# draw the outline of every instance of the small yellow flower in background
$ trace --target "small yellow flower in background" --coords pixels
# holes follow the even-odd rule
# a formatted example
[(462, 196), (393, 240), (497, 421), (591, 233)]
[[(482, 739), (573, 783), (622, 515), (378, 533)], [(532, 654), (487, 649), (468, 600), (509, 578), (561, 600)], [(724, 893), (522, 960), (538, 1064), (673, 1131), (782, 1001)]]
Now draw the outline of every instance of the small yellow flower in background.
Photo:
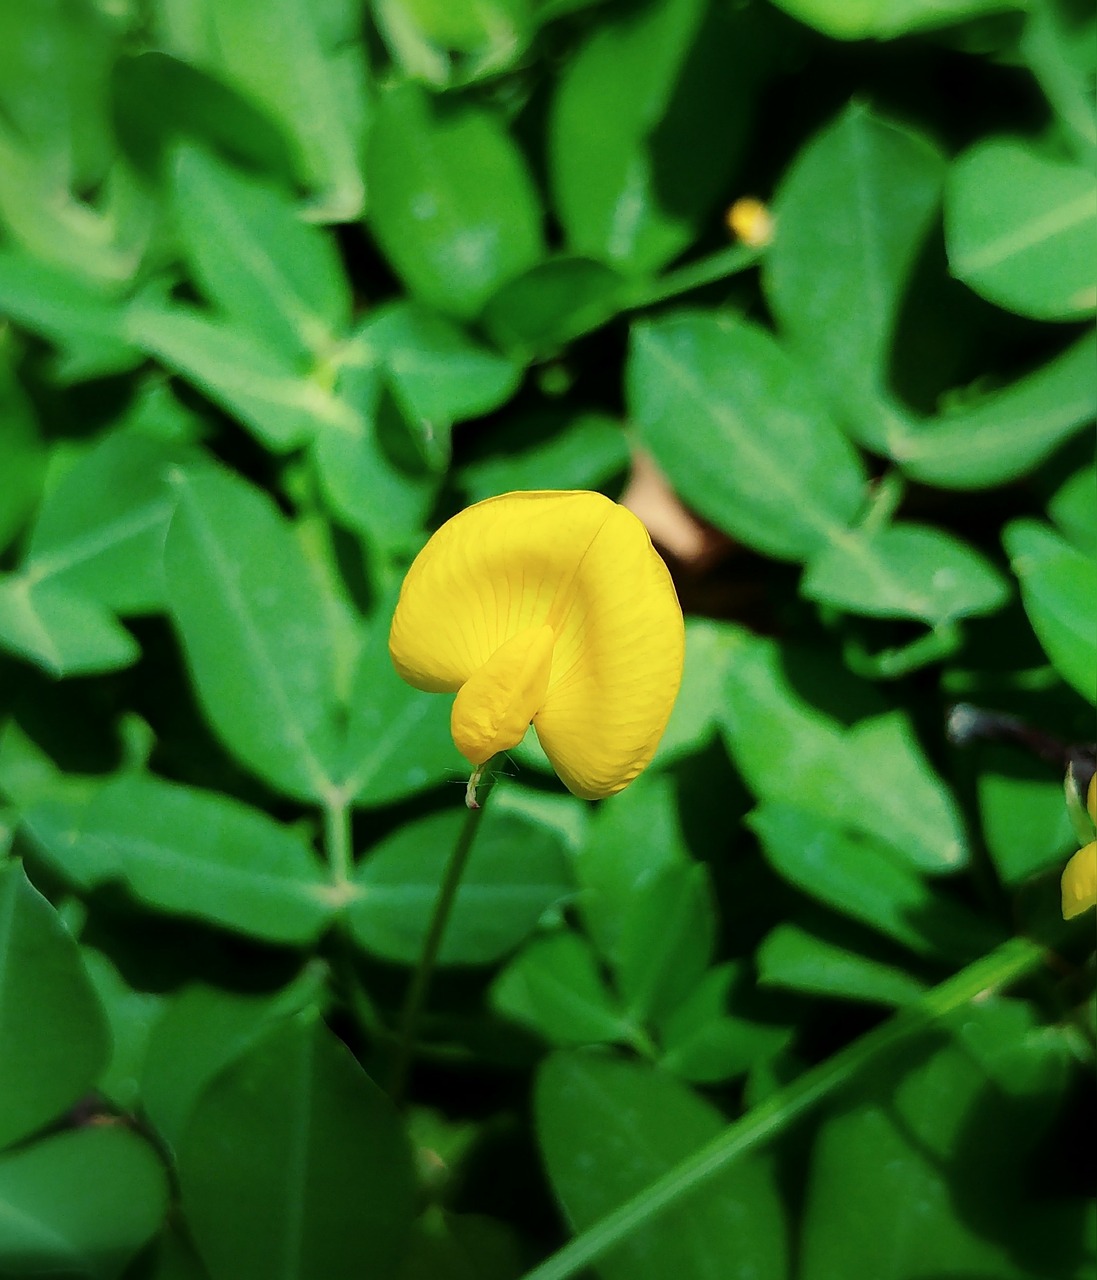
[(774, 231), (774, 220), (766, 205), (754, 197), (744, 197), (735, 201), (727, 211), (726, 222), (729, 229), (741, 243), (749, 247), (758, 248), (764, 247), (772, 242)]
[[(1092, 839), (1069, 860), (1062, 876), (1062, 911), (1065, 919), (1070, 919), (1097, 905), (1097, 839)], [(1086, 808), (1090, 821), (1090, 834), (1097, 834), (1097, 773), (1089, 782)], [(1074, 787), (1073, 778), (1068, 774), (1068, 787)]]
[(642, 523), (629, 511), (600, 494), (584, 491), (530, 491), (505, 494), (473, 505), (442, 525), (415, 559), (404, 581), (390, 632), (390, 653), (399, 675), (414, 687), (431, 692), (457, 692), (450, 724), (457, 748), (476, 768), (521, 741), (532, 721), (545, 753), (570, 792), (587, 799), (603, 798), (622, 790), (650, 762), (668, 720), (680, 684), (684, 651), (684, 624), (673, 584)]

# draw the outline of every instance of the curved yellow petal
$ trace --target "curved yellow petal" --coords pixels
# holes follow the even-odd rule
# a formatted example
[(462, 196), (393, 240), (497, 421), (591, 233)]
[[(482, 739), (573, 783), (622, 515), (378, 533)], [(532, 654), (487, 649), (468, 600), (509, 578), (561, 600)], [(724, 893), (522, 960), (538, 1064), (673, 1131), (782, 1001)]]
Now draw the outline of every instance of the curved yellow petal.
[(1070, 919), (1097, 905), (1097, 840), (1086, 845), (1071, 858), (1063, 872), (1061, 885), (1062, 895), (1062, 912), (1065, 919)]
[[(502, 647), (523, 633), (551, 627), (554, 640), (544, 699), (532, 717), (543, 747), (565, 784), (577, 795), (597, 799), (622, 789), (650, 760), (667, 721), (680, 683), (684, 645), (682, 616), (669, 574), (638, 518), (600, 494), (582, 491), (533, 491), (508, 494), (476, 504), (451, 519), (436, 532), (408, 571), (392, 624), (389, 649), (399, 674), (418, 688), (430, 691), (456, 691), (469, 684), (454, 724), (479, 724), (486, 743), (490, 724), (510, 695), (490, 690), (489, 670), (516, 680), (510, 657), (495, 659)], [(514, 705), (532, 706), (532, 682)], [(484, 698), (492, 705), (475, 711)]]
[(515, 747), (524, 737), (534, 716), (542, 705), (549, 680), (555, 635), (549, 626), (524, 630), (503, 643), (486, 663), (468, 679), (458, 692), (451, 716), (451, 732), (458, 750), (475, 766), (486, 763), (495, 753)]

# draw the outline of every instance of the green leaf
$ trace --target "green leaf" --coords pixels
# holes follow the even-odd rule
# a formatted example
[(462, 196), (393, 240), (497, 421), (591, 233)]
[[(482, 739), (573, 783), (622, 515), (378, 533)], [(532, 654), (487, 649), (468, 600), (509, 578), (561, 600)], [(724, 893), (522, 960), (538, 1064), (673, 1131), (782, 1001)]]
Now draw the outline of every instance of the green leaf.
[[(543, 913), (570, 893), (571, 883), (561, 834), (516, 813), (487, 809), (482, 819), (441, 946), (439, 964), (490, 964), (516, 948), (534, 929)], [(355, 879), (361, 895), (348, 908), (350, 927), (360, 946), (386, 959), (411, 965), (420, 959), (445, 866), (468, 814), (463, 809), (442, 811), (400, 827), (368, 853)]]
[(369, 111), (366, 78), (367, 60), (359, 7), (345, 3), (312, 4), (309, 0), (239, 0), (227, 5), (217, 0), (188, 0), (160, 5), (159, 13), (163, 31), (161, 46), (208, 70), (240, 91), (241, 95), (274, 119), (292, 143), (297, 176), (313, 191), (312, 215), (321, 221), (349, 221), (360, 215), (365, 197), (360, 160)]
[(112, 1048), (109, 1061), (96, 1080), (96, 1090), (125, 1112), (134, 1112), (140, 1103), (139, 1080), (152, 1026), (162, 1014), (166, 998), (159, 993), (133, 985), (114, 961), (104, 952), (83, 945), (81, 956), (109, 1025)]
[[(758, 1021), (729, 1010), (729, 989), (743, 979), (743, 966), (724, 964), (708, 971), (685, 998), (661, 1020), (659, 1029), (663, 1052), (659, 1064), (666, 1070), (693, 1083), (710, 1084), (723, 1083), (745, 1074), (761, 1063), (772, 1059), (786, 1046), (792, 1035), (791, 1029), (778, 1023)], [(753, 973), (748, 980), (753, 987)]]
[(367, 642), (363, 645), (352, 684), (346, 730), (346, 789), (358, 805), (370, 806), (391, 803), (445, 780), (460, 781), (470, 766), (457, 752), (450, 733), (451, 697), (415, 690), (397, 675), (388, 652), (388, 632), (395, 601), (391, 596), (377, 609)]
[(878, 617), (913, 617), (937, 627), (967, 616), (992, 613), (1004, 605), (1010, 590), (1006, 579), (983, 555), (943, 530), (906, 522), (873, 531), (854, 531), (834, 542), (810, 562), (801, 584), (802, 595), (855, 613)]
[(1096, 410), (1092, 373), (1097, 357), (1097, 337), (1091, 329), (1058, 355), (1009, 386), (989, 394), (974, 405), (949, 412), (914, 427), (893, 453), (907, 476), (938, 487), (963, 490), (992, 487), (1025, 475), (1063, 442), (1091, 423)]
[(946, 203), (946, 241), (951, 272), (986, 299), (1020, 314), (1046, 320), (1069, 320), (1091, 315), (1097, 307), (1097, 268), (1091, 248), (1097, 238), (1097, 179), (1090, 166), (1048, 156), (1022, 140), (1003, 137), (985, 138), (953, 162)]
[[(654, 1068), (593, 1053), (559, 1052), (544, 1062), (537, 1079), (535, 1105), (539, 1142), (553, 1189), (575, 1231), (580, 1231), (635, 1195), (716, 1136), (725, 1125), (721, 1114), (678, 1082)], [(605, 1280), (664, 1280), (671, 1275), (686, 1280), (782, 1280), (788, 1273), (784, 1212), (768, 1162), (748, 1156), (713, 1177), (681, 1204), (646, 1222), (640, 1221), (627, 1239), (598, 1260), (598, 1273)]]
[(246, 329), (261, 344), (292, 358), (325, 357), (349, 321), (351, 306), (349, 288), (336, 248), (325, 232), (303, 223), (288, 192), (236, 170), (203, 148), (180, 143), (174, 158), (173, 213), (191, 271), (206, 298)]
[(1047, 526), (1031, 520), (1017, 520), (1007, 526), (1002, 538), (1021, 588), (1022, 599), (1031, 624), (1051, 662), (1062, 678), (1091, 703), (1097, 702), (1097, 640), (1092, 622), (1097, 615), (1097, 565)]
[(784, 988), (806, 993), (900, 1007), (911, 1003), (925, 992), (925, 984), (906, 972), (833, 943), (793, 924), (780, 924), (768, 934), (757, 952), (758, 980), (765, 986)]
[(269, 1280), (273, 1276), (291, 1276), (298, 1280), (325, 1280), (337, 1276), (391, 1275), (406, 1243), (414, 1211), (415, 1191), (409, 1144), (392, 1103), (362, 1070), (346, 1048), (314, 1014), (303, 1014), (272, 1031), (213, 1080), (194, 1108), (179, 1145), (178, 1166), (183, 1212), (212, 1280)]
[(682, 682), (669, 722), (656, 751), (656, 765), (668, 764), (703, 748), (716, 733), (719, 723), (719, 707), (722, 700), (728, 665), (735, 648), (735, 633), (726, 629), (722, 624), (708, 619), (687, 617), (685, 652)]
[(615, 964), (621, 954), (622, 938), (633, 895), (668, 868), (688, 863), (688, 857), (677, 811), (676, 799), (672, 779), (653, 773), (644, 773), (612, 801), (596, 810), (589, 836), (575, 865), (579, 888), (577, 904), (585, 926), (603, 958)]
[(19, 862), (9, 861), (0, 867), (0, 1051), (0, 1148), (8, 1146), (58, 1117), (90, 1088), (109, 1057), (109, 1032), (104, 1013), (82, 963), (77, 946), (48, 901), (30, 885)]
[(366, 167), (371, 193), (370, 227), (391, 264), (412, 292), (438, 309), (460, 317), (473, 317), (500, 284), (532, 266), (543, 255), (538, 198), (521, 153), (509, 138), (499, 115), (474, 105), (433, 101), (427, 92), (411, 82), (389, 88), (380, 98), (368, 145)]
[(38, 1143), (0, 1156), (0, 1267), (8, 1277), (51, 1275), (112, 1280), (158, 1229), (168, 1210), (168, 1177), (150, 1145), (130, 1129), (117, 1124), (58, 1133)]
[(630, 1018), (641, 1023), (664, 1015), (677, 1006), (694, 988), (711, 962), (716, 939), (716, 906), (706, 866), (681, 860), (665, 867), (637, 886), (625, 907), (615, 961), (616, 978)]
[[(793, 799), (798, 807), (885, 841), (899, 857), (926, 873), (956, 868), (967, 860), (967, 844), (963, 824), (954, 799), (930, 767), (904, 713), (898, 711), (866, 717), (845, 728), (805, 698), (790, 677), (790, 669), (805, 664), (813, 655), (729, 628), (734, 647), (729, 663), (722, 720), (729, 750), (753, 792), (765, 802)], [(816, 698), (832, 691), (838, 675), (828, 666), (814, 678)], [(838, 689), (841, 698), (858, 688), (845, 676), (846, 690)]]
[(1079, 470), (1065, 480), (1050, 500), (1047, 510), (1049, 515), (1064, 536), (1079, 550), (1091, 556), (1097, 556), (1097, 504), (1094, 500), (1097, 495), (1097, 468), (1091, 465)]
[(559, 257), (540, 263), (521, 275), (503, 284), (487, 303), (482, 319), (485, 329), (499, 346), (526, 360), (547, 356), (574, 338), (599, 327), (621, 309), (623, 280), (617, 273), (594, 259), (578, 257)]
[[(814, 1144), (802, 1238), (802, 1273), (814, 1280), (847, 1280), (851, 1274), (873, 1275), (874, 1280), (906, 1280), (913, 1276), (988, 1276), (1022, 1280), (1038, 1274), (1049, 1279), (1084, 1275), (1081, 1205), (1068, 1201), (1053, 1205), (1032, 1195), (1030, 1181), (1035, 1139), (1047, 1128), (1063, 1086), (1063, 1042), (1033, 1024), (1029, 1008), (995, 998), (965, 1008), (966, 1043), (910, 1046), (897, 1080), (895, 1066), (881, 1066), (862, 1086), (861, 1095), (828, 1116)], [(988, 1077), (988, 1066), (1008, 1084), (1004, 1090)]]
[(788, 804), (770, 801), (750, 815), (747, 822), (758, 835), (769, 861), (782, 876), (813, 898), (891, 938), (920, 955), (942, 955), (953, 960), (966, 960), (1001, 941), (994, 927), (933, 888), (883, 844), (844, 831), (839, 825)]
[(470, 503), (518, 489), (605, 489), (629, 466), (628, 440), (619, 422), (601, 413), (582, 411), (564, 416), (552, 414), (510, 415), (498, 427), (479, 430), (470, 457), (458, 467), (458, 479)]
[(162, 542), (176, 498), (166, 476), (171, 466), (187, 457), (183, 450), (131, 431), (114, 431), (101, 438), (71, 466), (59, 482), (47, 492), (31, 532), (22, 571), (32, 584), (49, 582), (123, 614), (152, 612), (163, 607)]
[(769, 333), (728, 313), (681, 312), (635, 325), (627, 370), (629, 404), (641, 438), (683, 501), (720, 528), (766, 554), (784, 559), (804, 559), (839, 536), (858, 513), (864, 497), (865, 475), (861, 461), (833, 421), (808, 380)]
[(14, 364), (7, 351), (0, 347), (0, 419), (4, 424), (4, 431), (0, 435), (0, 474), (5, 475), (5, 483), (0, 488), (0, 552), (5, 549), (38, 502), (46, 466), (46, 447), (29, 401), (15, 374)]
[(278, 1025), (297, 1012), (316, 1006), (325, 976), (317, 970), (304, 969), (299, 979), (281, 991), (245, 993), (194, 983), (174, 993), (150, 1033), (140, 1077), (140, 1094), (144, 1109), (160, 1137), (172, 1148), (177, 1147), (189, 1116), (203, 1091), (229, 1064), (246, 1055)]
[(57, 875), (86, 891), (115, 880), (123, 884), (136, 899), (159, 911), (199, 919), (275, 943), (301, 945), (314, 941), (327, 925), (332, 911), (328, 879), (312, 850), (301, 838), (265, 814), (228, 797), (168, 783), (153, 776), (130, 774), (102, 786), (82, 811), (46, 801), (24, 813), (25, 827)]
[(298, 798), (315, 800), (326, 795), (334, 785), (340, 757), (336, 731), (335, 645), (323, 599), (321, 583), (292, 532), (269, 498), (227, 471), (208, 469), (177, 475), (178, 503), (165, 543), (165, 570), (169, 603), (199, 700), (213, 729), (230, 751), (271, 785)]
[(497, 1013), (536, 1032), (552, 1045), (563, 1046), (619, 1042), (629, 1044), (633, 1032), (599, 970), (596, 957), (589, 943), (580, 934), (565, 931), (530, 942), (508, 965), (491, 986), (490, 1001)]
[(872, 38), (890, 38), (910, 32), (947, 26), (1007, 8), (1022, 7), (1018, 0), (776, 0), (777, 4), (790, 15), (835, 38), (849, 40)]
[(127, 332), (135, 343), (189, 380), (232, 415), (239, 419), (266, 448), (283, 453), (304, 443), (320, 428), (354, 428), (354, 415), (318, 382), (307, 379), (297, 364), (225, 320), (210, 319), (194, 308), (139, 302), (128, 310)]
[(406, 299), (385, 305), (372, 313), (358, 330), (354, 340), (367, 346), (372, 356), (379, 361), (417, 414), (427, 421), (448, 425), (487, 414), (507, 401), (519, 385), (520, 371), (512, 361), (472, 339), (462, 328), (433, 310)]
[(0, 647), (27, 659), (57, 678), (110, 671), (131, 665), (139, 655), (138, 646), (128, 631), (118, 623), (111, 612), (86, 597), (48, 581), (35, 583), (23, 576), (0, 576)]
[(673, 1), (628, 8), (598, 26), (580, 50), (564, 66), (552, 105), (549, 129), (549, 162), (555, 208), (565, 229), (569, 250), (633, 273), (656, 270), (685, 249), (728, 187), (749, 127), (757, 73), (766, 53), (754, 16), (693, 0)]
[(1063, 782), (1059, 772), (1015, 748), (989, 744), (981, 754), (977, 786), (977, 797), (984, 838), (998, 874), (1006, 885), (1017, 885), (1036, 875), (1049, 872), (1061, 865), (1072, 850), (1072, 834), (1069, 816), (1063, 801)]
[(765, 257), (763, 280), (768, 300), (793, 350), (816, 366), (820, 384), (848, 416), (849, 426), (867, 443), (879, 448), (885, 419), (878, 402), (887, 384), (895, 325), (920, 251), (937, 215), (945, 171), (943, 157), (925, 136), (899, 127), (855, 102), (803, 147), (784, 174), (773, 204), (778, 233)]
[(58, 375), (66, 383), (130, 371), (141, 362), (141, 352), (126, 332), (124, 307), (118, 299), (71, 272), (9, 247), (0, 248), (0, 309), (30, 331), (49, 340), (59, 348)]

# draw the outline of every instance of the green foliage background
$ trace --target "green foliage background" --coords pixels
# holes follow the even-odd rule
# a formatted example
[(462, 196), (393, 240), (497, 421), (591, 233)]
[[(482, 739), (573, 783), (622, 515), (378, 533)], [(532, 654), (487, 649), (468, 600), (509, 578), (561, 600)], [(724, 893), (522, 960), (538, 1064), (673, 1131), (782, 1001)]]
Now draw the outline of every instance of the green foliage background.
[[(594, 1264), (604, 1280), (1069, 1280), (1094, 1268), (1092, 919), (1062, 925), (1057, 875), (1076, 843), (1061, 798), (1067, 748), (1094, 738), (1097, 497), (1093, 457), (1097, 283), (1097, 32), (1091, 5), (1060, 0), (26, 0), (0, 7), (0, 1205), (0, 1274), (167, 1280), (489, 1280), (579, 1273), (553, 1252), (655, 1182), (738, 1122), (744, 1150), (662, 1215), (642, 1211)], [(399, 1007), (463, 813), (446, 700), (406, 689), (389, 668), (386, 630), (402, 572), (433, 526), (466, 503), (511, 488), (623, 488), (635, 449), (652, 455), (682, 500), (733, 542), (705, 574), (676, 565), (689, 637), (683, 692), (653, 767), (625, 793), (595, 808), (565, 794), (531, 741), (494, 790), (447, 935), (403, 1111), (387, 1094)], [(956, 1007), (927, 991), (988, 953), (990, 978), (1017, 933), (1050, 950), (1010, 991)], [(722, 215), (744, 195), (764, 197), (776, 223), (768, 248), (730, 243)], [(939, 1012), (870, 1061), (861, 1040), (889, 1010)], [(818, 1063), (836, 1064), (813, 1105), (803, 1102)]]

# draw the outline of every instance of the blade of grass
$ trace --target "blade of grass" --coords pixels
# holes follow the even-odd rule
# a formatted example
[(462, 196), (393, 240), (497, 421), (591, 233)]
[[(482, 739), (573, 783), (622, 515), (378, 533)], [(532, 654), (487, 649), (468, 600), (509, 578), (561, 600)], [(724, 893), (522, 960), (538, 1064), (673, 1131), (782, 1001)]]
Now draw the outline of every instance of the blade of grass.
[(944, 1015), (993, 990), (1009, 985), (1044, 962), (1045, 949), (1028, 939), (1014, 938), (927, 993), (924, 997), (759, 1104), (727, 1127), (720, 1135), (525, 1275), (524, 1280), (569, 1280), (639, 1228), (692, 1193), (744, 1153), (757, 1148), (901, 1042), (926, 1029)]

